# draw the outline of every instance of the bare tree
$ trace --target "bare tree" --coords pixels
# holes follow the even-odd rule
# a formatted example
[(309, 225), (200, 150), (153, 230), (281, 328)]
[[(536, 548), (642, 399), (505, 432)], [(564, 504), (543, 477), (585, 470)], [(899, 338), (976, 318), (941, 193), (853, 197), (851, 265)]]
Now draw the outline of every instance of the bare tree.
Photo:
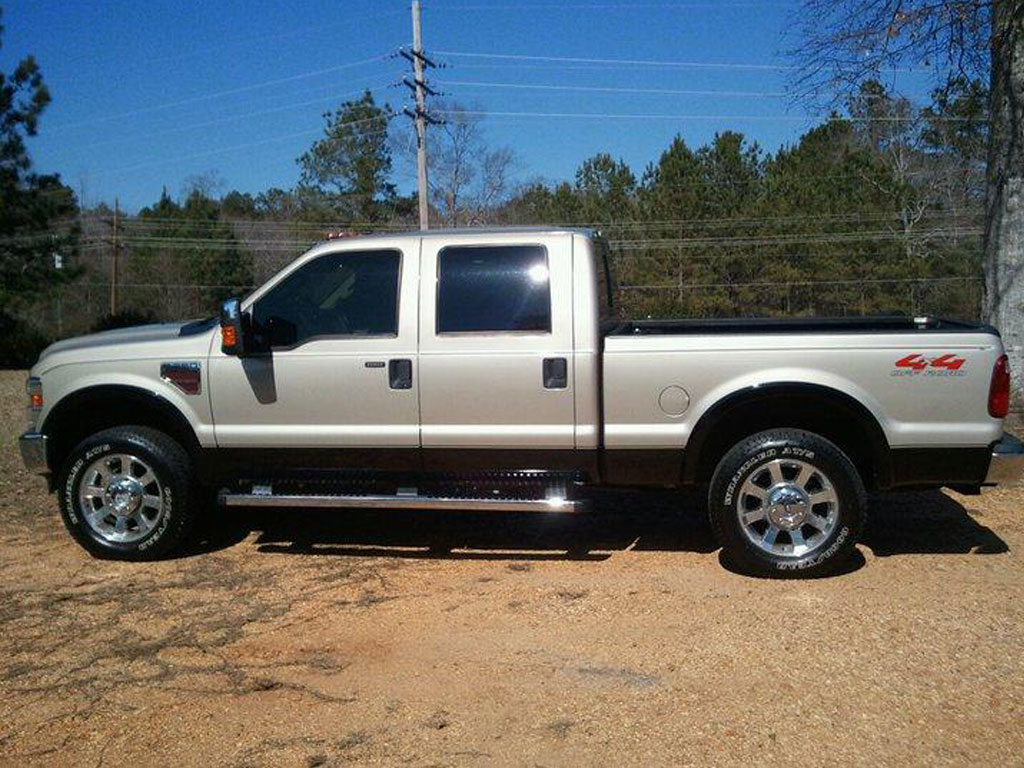
[[(479, 114), (458, 104), (437, 102), (434, 111), (443, 116), (444, 123), (431, 129), (428, 144), (429, 182), (430, 201), (440, 220), (447, 226), (471, 226), (486, 223), (514, 189), (513, 176), (517, 163), (513, 150), (506, 147), (492, 148), (487, 142)], [(395, 144), (405, 156), (411, 158), (414, 145), (399, 135)]]
[(989, 122), (984, 225), (985, 317), (1000, 328), (1011, 357), (1016, 390), (1024, 390), (1024, 0), (804, 0), (796, 27), (800, 40), (792, 52), (799, 64), (794, 81), (798, 94), (836, 99), (865, 80), (896, 76), (908, 67), (932, 69), (936, 83), (943, 84), (985, 76), (989, 84)]

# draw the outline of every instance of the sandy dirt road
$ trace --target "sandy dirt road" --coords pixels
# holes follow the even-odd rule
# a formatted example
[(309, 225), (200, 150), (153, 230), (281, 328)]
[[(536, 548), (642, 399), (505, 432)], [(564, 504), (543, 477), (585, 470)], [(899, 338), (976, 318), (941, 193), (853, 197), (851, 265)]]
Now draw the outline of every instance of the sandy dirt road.
[(186, 556), (150, 565), (93, 561), (68, 538), (42, 482), (22, 471), (13, 442), (24, 423), (23, 373), (1, 372), (0, 382), (0, 765), (97, 766), (540, 765), (744, 765), (788, 762), (803, 765), (1021, 765), (1024, 747), (1024, 492), (1010, 488), (974, 497), (935, 493), (876, 497), (866, 538), (849, 573), (823, 581), (784, 582), (750, 579), (724, 569), (694, 498), (607, 494), (588, 517), (238, 511), (219, 517)]

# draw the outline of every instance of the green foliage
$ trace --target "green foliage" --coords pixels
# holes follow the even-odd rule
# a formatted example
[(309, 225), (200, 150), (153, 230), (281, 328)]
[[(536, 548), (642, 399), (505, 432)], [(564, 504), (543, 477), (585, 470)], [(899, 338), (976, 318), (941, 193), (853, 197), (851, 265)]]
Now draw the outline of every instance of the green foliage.
[(983, 89), (975, 82), (937, 92), (930, 107), (920, 110), (870, 80), (848, 102), (849, 119), (834, 116), (770, 157), (735, 131), (719, 133), (708, 145), (693, 149), (678, 135), (637, 184), (628, 167), (603, 153), (583, 162), (573, 184), (530, 184), (508, 205), (514, 219), (526, 223), (586, 223), (600, 227), (612, 244), (625, 313), (641, 317), (931, 313), (978, 318), (980, 290), (980, 243), (975, 227), (985, 123), (975, 120), (985, 100)]
[(378, 106), (370, 92), (366, 91), (358, 100), (344, 102), (333, 114), (325, 113), (326, 126), (323, 137), (297, 160), (301, 168), (301, 188), (306, 197), (305, 206), (352, 220), (371, 222), (380, 221), (386, 217), (395, 198), (395, 188), (389, 179), (392, 168), (392, 159), (387, 137), (387, 129), (391, 113), (390, 108)]
[[(178, 287), (193, 288), (195, 313), (212, 313), (223, 299), (242, 293), (253, 285), (252, 257), (240, 245), (229, 223), (222, 218), (222, 203), (207, 196), (201, 190), (193, 189), (181, 204), (171, 199), (165, 190), (157, 204), (139, 211), (137, 227), (141, 226), (139, 238), (148, 244), (135, 247), (126, 261), (129, 274), (149, 276), (135, 281), (146, 285), (154, 280)], [(133, 309), (149, 312), (150, 303), (156, 301), (154, 295), (155, 288), (136, 297)]]
[[(60, 260), (63, 264), (75, 252), (77, 244), (77, 227), (66, 222), (78, 211), (74, 195), (55, 175), (40, 175), (33, 172), (25, 140), (37, 132), (40, 117), (51, 98), (35, 59), (30, 55), (20, 61), (10, 74), (0, 72), (0, 312), (16, 312), (35, 297), (46, 293), (75, 275), (73, 270), (59, 270), (56, 265)], [(4, 29), (0, 24), (0, 38)]]

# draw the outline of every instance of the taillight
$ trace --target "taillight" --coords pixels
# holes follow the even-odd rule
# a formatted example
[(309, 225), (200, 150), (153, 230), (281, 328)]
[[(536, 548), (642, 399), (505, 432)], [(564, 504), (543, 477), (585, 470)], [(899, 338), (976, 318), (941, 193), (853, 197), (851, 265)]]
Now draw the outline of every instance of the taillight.
[(1009, 412), (1010, 396), (1010, 377), (1008, 355), (1003, 355), (996, 361), (993, 371), (991, 380), (988, 404), (989, 415), (995, 418), (1005, 418)]

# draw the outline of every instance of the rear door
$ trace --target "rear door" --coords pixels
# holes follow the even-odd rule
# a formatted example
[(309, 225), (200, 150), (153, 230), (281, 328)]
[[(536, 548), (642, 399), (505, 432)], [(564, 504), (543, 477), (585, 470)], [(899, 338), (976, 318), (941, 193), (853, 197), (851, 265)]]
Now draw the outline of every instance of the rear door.
[(570, 449), (574, 447), (574, 398), (572, 316), (572, 236), (553, 233), (535, 236), (495, 235), (491, 241), (482, 241), (480, 236), (424, 238), (421, 257), (420, 334), (419, 352), (421, 441), (424, 448)]

